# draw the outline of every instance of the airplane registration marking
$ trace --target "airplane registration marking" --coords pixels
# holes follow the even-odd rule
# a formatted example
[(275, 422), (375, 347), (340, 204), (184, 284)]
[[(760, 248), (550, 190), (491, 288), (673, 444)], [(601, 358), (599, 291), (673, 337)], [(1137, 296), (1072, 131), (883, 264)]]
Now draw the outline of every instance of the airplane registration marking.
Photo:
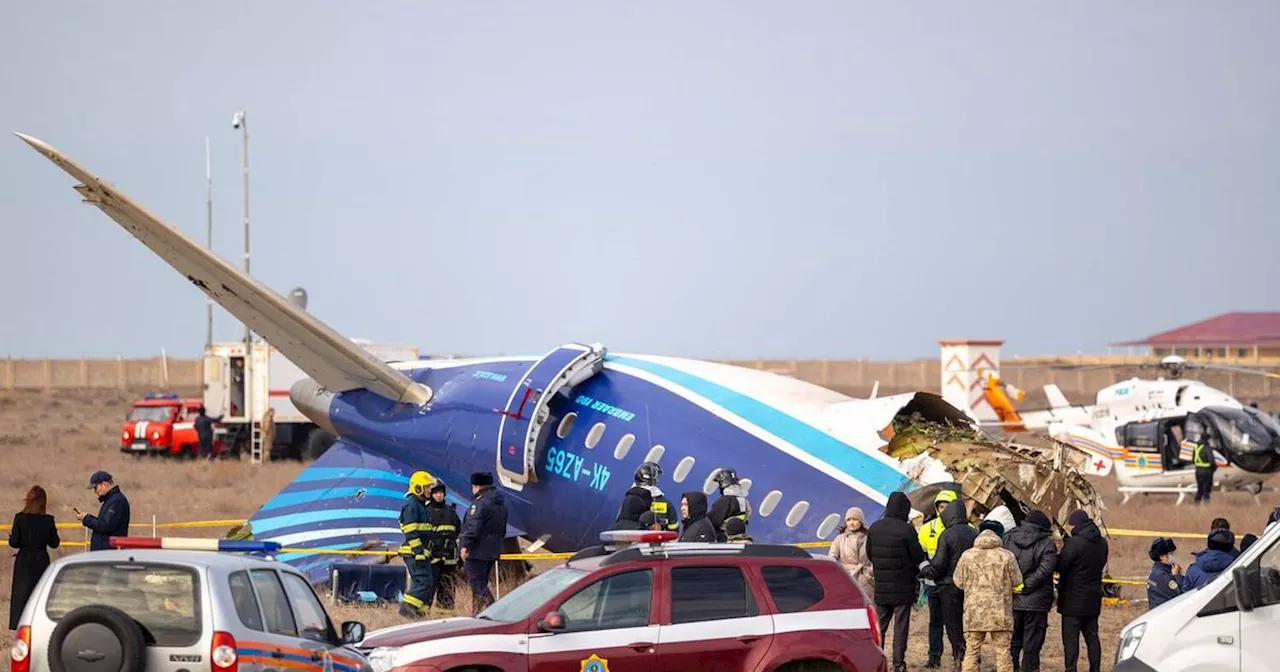
[(580, 482), (584, 476), (591, 476), (590, 487), (599, 490), (604, 490), (611, 474), (606, 466), (593, 462), (588, 465), (583, 457), (572, 452), (552, 446), (548, 448), (545, 469), (550, 473), (575, 482)]

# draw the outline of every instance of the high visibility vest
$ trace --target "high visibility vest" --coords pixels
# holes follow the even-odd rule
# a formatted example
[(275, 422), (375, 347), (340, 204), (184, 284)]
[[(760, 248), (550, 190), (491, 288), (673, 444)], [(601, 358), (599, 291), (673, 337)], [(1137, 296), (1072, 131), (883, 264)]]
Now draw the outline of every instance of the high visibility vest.
[[(1214, 466), (1212, 452), (1204, 443), (1197, 444), (1193, 452), (1193, 463), (1196, 468), (1206, 468)], [(1209, 455), (1206, 459), (1205, 455), (1206, 451)]]

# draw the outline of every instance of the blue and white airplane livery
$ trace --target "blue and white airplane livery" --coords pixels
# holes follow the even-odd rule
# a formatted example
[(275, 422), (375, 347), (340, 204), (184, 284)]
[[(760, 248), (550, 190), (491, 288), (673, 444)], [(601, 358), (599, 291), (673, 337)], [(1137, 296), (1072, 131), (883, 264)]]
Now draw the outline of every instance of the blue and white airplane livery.
[(549, 551), (574, 551), (597, 542), (597, 534), (612, 524), (639, 464), (654, 461), (664, 469), (659, 485), (677, 507), (683, 492), (697, 490), (713, 495), (717, 470), (732, 466), (741, 476), (753, 509), (749, 531), (758, 542), (791, 543), (829, 539), (849, 506), (860, 506), (871, 521), (878, 518), (890, 493), (953, 480), (939, 462), (907, 464), (882, 453), (887, 429), (898, 414), (918, 412), (928, 419), (972, 425), (969, 417), (936, 395), (921, 392), (861, 400), (781, 375), (698, 360), (611, 353), (600, 345), (571, 343), (534, 356), (386, 363), (193, 241), (40, 140), (18, 136), (77, 180), (76, 190), (308, 374), (289, 394), (297, 409), (338, 439), (333, 446), (249, 518), (254, 537), (298, 550), (279, 556), (317, 581), (325, 580), (332, 557), (304, 549), (396, 548), (402, 539), (397, 520), (410, 473), (422, 469), (443, 480), (462, 513), (469, 504), (471, 472), (492, 471), (509, 508), (509, 538), (523, 538)]

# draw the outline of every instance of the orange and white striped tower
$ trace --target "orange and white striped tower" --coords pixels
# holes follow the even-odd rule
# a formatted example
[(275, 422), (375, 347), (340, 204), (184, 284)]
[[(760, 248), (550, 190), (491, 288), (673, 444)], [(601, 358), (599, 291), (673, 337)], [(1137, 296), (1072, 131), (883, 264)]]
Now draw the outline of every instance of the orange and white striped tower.
[(999, 349), (1004, 344), (1001, 340), (949, 339), (937, 341), (941, 347), (941, 395), (945, 401), (968, 414), (979, 422), (998, 422), (999, 418), (983, 395), (983, 372), (999, 376)]

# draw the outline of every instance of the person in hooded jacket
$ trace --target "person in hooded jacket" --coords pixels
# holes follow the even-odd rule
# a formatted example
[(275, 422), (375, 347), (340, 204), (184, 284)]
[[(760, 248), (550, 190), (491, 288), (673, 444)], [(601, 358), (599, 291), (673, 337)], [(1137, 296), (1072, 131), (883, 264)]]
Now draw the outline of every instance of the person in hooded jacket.
[(1013, 613), (1013, 628), (1010, 648), (1014, 669), (1026, 672), (1038, 672), (1040, 668), (1040, 655), (1046, 636), (1049, 611), (1053, 608), (1054, 596), (1053, 574), (1057, 563), (1058, 550), (1051, 535), (1051, 523), (1046, 514), (1038, 510), (1027, 513), (1023, 523), (1004, 535), (1003, 547), (1013, 553), (1023, 579), (1022, 584), (1015, 589), (1012, 605)]
[(639, 484), (632, 486), (625, 494), (618, 516), (610, 530), (638, 530), (643, 529), (639, 519), (642, 514), (651, 510), (652, 500), (651, 492)]
[(969, 524), (967, 507), (963, 500), (956, 500), (947, 505), (942, 514), (944, 529), (938, 539), (937, 550), (924, 572), (925, 576), (935, 581), (941, 598), (942, 614), (946, 636), (951, 645), (953, 661), (958, 666), (965, 654), (964, 615), (964, 593), (953, 583), (953, 574), (962, 554), (973, 546), (979, 532)]
[(690, 491), (683, 493), (680, 508), (682, 527), (678, 542), (700, 542), (709, 543), (717, 541), (716, 530), (707, 516), (708, 505), (706, 495), (700, 491)]
[(829, 556), (839, 562), (861, 588), (868, 598), (874, 595), (874, 583), (873, 570), (866, 551), (868, 529), (865, 523), (865, 516), (860, 507), (851, 507), (845, 513), (845, 530), (834, 539), (829, 550)]
[(1101, 648), (1098, 633), (1098, 624), (1103, 594), (1103, 576), (1109, 553), (1109, 544), (1086, 511), (1078, 508), (1069, 514), (1066, 525), (1069, 535), (1064, 542), (1056, 563), (1056, 570), (1059, 575), (1059, 589), (1058, 610), (1061, 616), (1065, 672), (1075, 672), (1079, 656), (1079, 643), (1082, 635), (1086, 646), (1090, 672), (1101, 672)]
[(1205, 586), (1225, 570), (1235, 560), (1234, 549), (1234, 535), (1231, 530), (1220, 528), (1210, 532), (1207, 539), (1207, 550), (1192, 554), (1197, 559), (1187, 568), (1184, 587), (1187, 591)]
[(867, 533), (866, 551), (873, 568), (874, 586), (874, 600), (882, 643), (892, 620), (894, 628), (893, 667), (894, 672), (905, 672), (905, 658), (909, 632), (911, 607), (917, 600), (917, 576), (929, 563), (915, 529), (908, 521), (911, 509), (910, 501), (904, 493), (897, 491), (891, 493), (885, 505), (883, 517), (870, 526)]

